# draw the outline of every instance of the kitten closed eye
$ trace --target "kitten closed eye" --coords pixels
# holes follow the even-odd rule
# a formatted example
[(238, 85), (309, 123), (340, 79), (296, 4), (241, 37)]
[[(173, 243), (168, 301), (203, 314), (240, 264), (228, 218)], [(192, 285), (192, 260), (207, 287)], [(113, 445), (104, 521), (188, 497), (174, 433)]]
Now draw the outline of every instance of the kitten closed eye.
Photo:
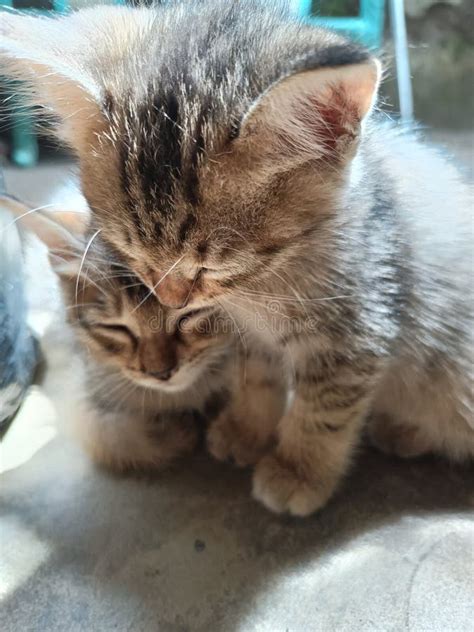
[(135, 335), (131, 331), (129, 328), (124, 325), (118, 324), (102, 324), (96, 326), (99, 327), (110, 332), (113, 332), (118, 334), (122, 334), (132, 338), (132, 339), (136, 339)]
[(183, 315), (179, 318), (176, 324), (176, 332), (183, 332), (187, 333), (195, 329), (201, 323), (204, 321), (207, 321), (207, 317), (211, 315), (215, 310), (214, 306), (209, 308), (202, 308), (189, 311)]
[(131, 345), (133, 349), (136, 349), (138, 342), (136, 337), (127, 326), (117, 324), (99, 324), (90, 329), (90, 333), (105, 349), (111, 353), (118, 353), (123, 351), (126, 347)]

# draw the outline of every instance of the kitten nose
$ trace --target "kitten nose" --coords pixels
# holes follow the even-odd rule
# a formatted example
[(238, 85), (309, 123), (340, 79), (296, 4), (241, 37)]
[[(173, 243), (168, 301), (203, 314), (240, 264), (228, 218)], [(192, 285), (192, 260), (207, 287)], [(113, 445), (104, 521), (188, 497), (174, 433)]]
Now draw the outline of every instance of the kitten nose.
[(158, 272), (152, 272), (150, 276), (151, 285), (156, 296), (162, 305), (175, 309), (178, 309), (186, 306), (190, 298), (192, 292), (194, 281), (171, 273), (165, 276)]
[(159, 371), (152, 372), (152, 371), (148, 372), (148, 376), (149, 375), (154, 378), (161, 381), (166, 381), (170, 379), (173, 374), (174, 370), (174, 367), (172, 367)]

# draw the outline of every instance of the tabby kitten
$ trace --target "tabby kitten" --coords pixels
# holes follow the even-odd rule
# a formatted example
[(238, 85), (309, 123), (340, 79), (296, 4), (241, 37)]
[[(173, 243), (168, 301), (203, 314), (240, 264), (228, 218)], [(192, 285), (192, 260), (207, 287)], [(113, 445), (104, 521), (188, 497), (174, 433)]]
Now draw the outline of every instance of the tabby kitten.
[(278, 426), (278, 439), (272, 452), (258, 461), (254, 475), (254, 496), (274, 511), (306, 516), (327, 503), (348, 467), (367, 415), (372, 414), (374, 440), (384, 448), (409, 457), (434, 450), (461, 461), (474, 455), (471, 382), (472, 310), (470, 197), (456, 172), (435, 153), (371, 115), (380, 76), (379, 64), (368, 52), (338, 36), (291, 20), (277, 2), (207, 0), (171, 3), (161, 8), (100, 7), (55, 20), (4, 15), (2, 21), (3, 72), (27, 81), (31, 96), (59, 118), (58, 133), (78, 154), (83, 190), (104, 237), (165, 306), (176, 308), (223, 305), (239, 323), (245, 320), (256, 344), (284, 357), (287, 370), (294, 380), (294, 399)]
[[(3, 203), (48, 246), (51, 265), (59, 278), (69, 329), (60, 329), (61, 347), (68, 342), (68, 386), (64, 397), (59, 400), (60, 417), (73, 422), (68, 424), (97, 462), (119, 470), (134, 468), (161, 468), (194, 448), (200, 434), (208, 423), (211, 450), (222, 458), (223, 428), (234, 425), (245, 426), (248, 418), (262, 417), (260, 427), (268, 427), (268, 433), (256, 442), (249, 436), (236, 447), (235, 460), (238, 465), (247, 465), (248, 455), (264, 450), (269, 443), (283, 409), (286, 392), (274, 368), (262, 366), (266, 359), (240, 346), (230, 323), (212, 308), (180, 314), (160, 305), (156, 299), (114, 256), (97, 235), (85, 251), (85, 213), (36, 211), (31, 214), (23, 203), (2, 196)], [(56, 390), (64, 390), (63, 380)], [(269, 373), (275, 376), (275, 380), (268, 380)], [(254, 408), (253, 401), (258, 401), (258, 409)]]

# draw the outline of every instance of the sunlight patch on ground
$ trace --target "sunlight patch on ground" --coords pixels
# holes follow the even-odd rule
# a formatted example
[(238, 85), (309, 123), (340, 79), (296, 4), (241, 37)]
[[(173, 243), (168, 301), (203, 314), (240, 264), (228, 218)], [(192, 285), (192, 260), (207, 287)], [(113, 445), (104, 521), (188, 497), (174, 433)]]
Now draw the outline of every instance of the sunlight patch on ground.
[(12, 546), (3, 546), (0, 565), (0, 600), (3, 600), (10, 595), (26, 581), (39, 567), (47, 558), (49, 553), (47, 545), (40, 541), (33, 532), (25, 528), (18, 519), (12, 516), (2, 517), (1, 528), (3, 542), (10, 542)]

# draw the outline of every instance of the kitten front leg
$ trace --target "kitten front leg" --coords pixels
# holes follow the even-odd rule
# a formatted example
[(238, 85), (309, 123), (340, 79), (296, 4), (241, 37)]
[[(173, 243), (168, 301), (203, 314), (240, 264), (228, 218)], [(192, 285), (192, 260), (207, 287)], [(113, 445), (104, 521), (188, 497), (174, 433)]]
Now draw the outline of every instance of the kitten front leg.
[(238, 466), (243, 467), (256, 464), (276, 440), (277, 424), (284, 411), (287, 394), (287, 384), (283, 376), (275, 370), (271, 360), (263, 353), (242, 352), (239, 357), (239, 365), (230, 402), (211, 423), (207, 435), (207, 447), (212, 456), (221, 461), (231, 460)]
[(327, 357), (316, 360), (317, 367), (309, 362), (306, 370), (297, 374), (295, 398), (292, 408), (280, 421), (278, 443), (274, 451), (259, 462), (255, 470), (253, 482), (253, 495), (269, 509), (278, 513), (287, 512), (296, 516), (306, 516), (321, 508), (331, 496), (348, 468), (354, 448), (358, 441), (361, 427), (371, 401), (374, 369), (371, 361), (360, 362), (355, 366), (350, 359)]
[(280, 393), (276, 393), (275, 384), (251, 383), (240, 389), (234, 396), (228, 407), (226, 407), (210, 425), (207, 435), (207, 444), (210, 454), (219, 461), (232, 461), (236, 466), (243, 467), (256, 464), (276, 440), (277, 425), (284, 406), (276, 406), (276, 400), (280, 399)]

